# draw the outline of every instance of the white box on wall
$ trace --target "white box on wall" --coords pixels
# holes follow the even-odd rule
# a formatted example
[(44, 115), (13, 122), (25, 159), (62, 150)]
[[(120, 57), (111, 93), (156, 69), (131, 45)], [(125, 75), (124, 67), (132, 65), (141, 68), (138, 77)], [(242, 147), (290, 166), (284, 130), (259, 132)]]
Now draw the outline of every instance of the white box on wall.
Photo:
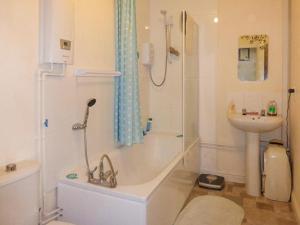
[(43, 7), (42, 11), (43, 15), (43, 62), (46, 63), (54, 63), (73, 64), (74, 36), (74, 0), (43, 0)]

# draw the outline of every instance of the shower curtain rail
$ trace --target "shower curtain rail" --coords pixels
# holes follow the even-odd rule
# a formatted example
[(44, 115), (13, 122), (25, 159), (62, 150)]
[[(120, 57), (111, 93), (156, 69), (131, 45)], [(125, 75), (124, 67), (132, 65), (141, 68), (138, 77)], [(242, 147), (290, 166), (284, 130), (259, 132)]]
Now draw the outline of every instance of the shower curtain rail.
[(107, 71), (92, 69), (75, 69), (74, 74), (75, 76), (80, 77), (117, 77), (123, 75), (120, 72), (116, 71)]

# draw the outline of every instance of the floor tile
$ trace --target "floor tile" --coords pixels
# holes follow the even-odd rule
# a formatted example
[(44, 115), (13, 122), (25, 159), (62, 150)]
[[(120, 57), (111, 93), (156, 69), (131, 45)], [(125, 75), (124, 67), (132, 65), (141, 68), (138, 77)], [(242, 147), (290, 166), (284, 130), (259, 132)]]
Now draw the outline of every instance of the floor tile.
[(290, 203), (273, 201), (266, 198), (262, 196), (260, 197), (253, 197), (247, 194), (244, 184), (239, 184), (227, 182), (224, 189), (220, 191), (209, 189), (202, 188), (197, 185), (194, 188), (186, 204), (194, 198), (203, 195), (212, 195), (224, 197), (236, 203), (244, 208), (245, 212), (245, 217), (241, 225), (298, 225), (295, 218), (292, 208)]
[(274, 211), (274, 209), (273, 205), (265, 203), (260, 202), (256, 202), (256, 206), (258, 209), (262, 209), (272, 211)]

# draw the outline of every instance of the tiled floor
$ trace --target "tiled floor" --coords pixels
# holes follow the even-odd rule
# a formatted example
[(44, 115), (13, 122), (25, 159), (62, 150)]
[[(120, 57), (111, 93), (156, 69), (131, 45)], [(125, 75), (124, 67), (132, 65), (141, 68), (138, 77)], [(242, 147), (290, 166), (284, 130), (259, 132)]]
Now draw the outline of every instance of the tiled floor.
[(229, 199), (235, 202), (239, 205), (243, 207), (245, 211), (245, 218), (242, 225), (297, 225), (292, 209), (291, 204), (289, 203), (278, 202), (269, 200), (263, 197), (252, 197), (246, 194), (245, 190), (245, 186), (242, 184), (231, 183), (227, 183), (225, 188), (221, 191), (210, 190), (198, 187), (197, 184), (194, 188), (190, 196), (188, 201), (192, 200), (195, 197), (203, 195), (215, 195), (224, 197)]

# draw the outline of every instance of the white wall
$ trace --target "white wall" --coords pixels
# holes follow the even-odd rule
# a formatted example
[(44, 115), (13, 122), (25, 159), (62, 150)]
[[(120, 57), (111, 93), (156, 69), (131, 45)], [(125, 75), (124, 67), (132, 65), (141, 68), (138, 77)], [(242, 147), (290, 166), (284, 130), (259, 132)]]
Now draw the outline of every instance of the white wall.
[[(83, 1), (77, 0), (75, 10), (75, 47), (74, 64), (63, 78), (57, 78), (49, 77), (47, 80), (46, 94), (47, 117), (49, 120), (49, 127), (47, 133), (47, 164), (47, 172), (46, 187), (49, 192), (49, 203), (52, 200), (53, 190), (60, 175), (65, 169), (68, 169), (84, 163), (83, 147), (83, 133), (80, 131), (71, 131), (72, 124), (83, 120), (87, 99), (94, 97), (97, 99), (97, 103), (90, 111), (88, 134), (88, 150), (90, 158), (98, 159), (102, 153), (109, 151), (116, 150), (113, 139), (113, 106), (114, 90), (113, 79), (109, 78), (75, 78), (72, 73), (73, 69), (78, 68), (97, 68), (101, 70), (114, 70), (114, 2), (109, 0), (98, 1), (94, 0)], [(143, 20), (138, 20), (138, 33), (139, 43), (147, 41), (148, 35), (144, 28), (148, 23), (145, 13), (147, 8), (147, 0), (143, 1), (137, 1), (137, 17), (140, 18), (143, 14)], [(147, 90), (147, 85), (145, 85), (143, 69), (141, 66), (140, 80), (142, 117), (147, 117), (147, 107), (148, 103)]]
[[(244, 133), (232, 127), (228, 122), (226, 113), (229, 102), (233, 101), (237, 105), (238, 109), (247, 108), (248, 111), (259, 111), (263, 108), (266, 108), (268, 102), (273, 99), (277, 101), (280, 114), (282, 111), (282, 94), (284, 89), (283, 82), (283, 1), (281, 0), (252, 1), (218, 0), (218, 15), (219, 19), (217, 39), (217, 48), (215, 52), (217, 56), (217, 71), (213, 77), (201, 74), (200, 83), (202, 89), (201, 96), (202, 100), (200, 108), (201, 111), (200, 118), (201, 141), (205, 144), (202, 149), (202, 169), (205, 171), (219, 173), (227, 176), (229, 179), (242, 182), (245, 174), (245, 156), (244, 151), (245, 141), (245, 137)], [(238, 53), (238, 41), (240, 36), (246, 34), (267, 34), (269, 38), (269, 76), (266, 81), (258, 82), (240, 82), (237, 75)], [(263, 135), (262, 139), (267, 140), (270, 138), (281, 138), (281, 129), (276, 130), (278, 131)], [(202, 104), (206, 102), (213, 102), (210, 105)], [(208, 86), (209, 82), (212, 86)]]
[[(284, 105), (282, 92), (286, 89), (284, 85), (286, 81), (284, 72), (283, 57), (283, 0), (249, 1), (226, 0), (198, 1), (150, 0), (151, 40), (155, 46), (156, 54), (155, 64), (153, 70), (156, 77), (163, 71), (163, 31), (160, 10), (165, 8), (174, 18), (173, 38), (172, 42), (175, 47), (180, 47), (179, 15), (182, 9), (186, 9), (199, 25), (200, 31), (199, 39), (200, 95), (200, 131), (202, 159), (201, 165), (202, 171), (225, 175), (229, 180), (243, 182), (245, 174), (245, 156), (244, 152), (245, 140), (244, 134), (230, 125), (226, 116), (228, 103), (234, 101), (240, 111), (244, 106), (249, 111), (259, 111), (266, 106), (268, 101), (275, 99), (278, 103), (280, 114)], [(246, 34), (268, 34), (270, 43), (269, 48), (269, 80), (262, 82), (240, 82), (237, 74), (238, 54), (238, 41), (240, 36)], [(178, 97), (180, 91), (178, 79), (178, 72), (181, 68), (181, 61), (171, 64), (166, 87), (161, 90), (150, 88), (150, 94), (151, 116), (158, 120), (159, 125), (154, 123), (154, 127), (158, 130), (181, 130), (180, 124), (174, 126), (180, 117), (180, 101)], [(281, 138), (281, 128), (276, 131), (262, 136), (262, 140), (267, 140), (271, 138)], [(214, 17), (219, 17), (219, 23), (214, 23)]]
[(0, 60), (1, 64), (0, 69), (0, 96), (1, 108), (0, 112), (2, 125), (0, 132), (1, 139), (0, 158), (0, 165), (4, 165), (10, 162), (32, 158), (36, 156), (35, 141), (36, 141), (35, 134), (36, 114), (35, 105), (35, 76), (37, 68), (38, 58), (38, 20), (38, 0), (31, 0), (25, 1), (12, 0), (8, 1), (1, 1), (0, 16)]
[[(113, 122), (114, 82), (113, 78), (75, 78), (72, 71), (76, 68), (97, 68), (100, 70), (114, 70), (114, 1), (108, 0), (96, 1), (98, 0), (75, 0), (75, 41), (74, 64), (66, 69), (68, 69), (65, 77), (48, 77), (46, 81), (46, 117), (49, 121), (49, 127), (46, 132), (46, 191), (49, 192), (48, 197), (48, 206), (52, 208), (51, 203), (54, 199), (53, 197), (57, 181), (60, 175), (66, 170), (84, 163), (83, 131), (73, 131), (71, 128), (74, 123), (83, 121), (87, 99), (93, 97), (97, 99), (96, 105), (90, 109), (90, 114), (87, 133), (88, 141), (88, 152), (91, 159), (98, 160), (103, 153), (110, 151), (117, 150), (114, 144), (113, 129)], [(142, 42), (148, 41), (148, 34), (144, 27), (148, 25), (147, 9), (148, 5), (147, 0), (137, 1), (137, 18), (144, 18), (138, 21), (138, 43), (140, 48)], [(148, 117), (148, 99), (147, 90), (148, 86), (145, 80), (145, 76), (142, 65), (140, 68), (140, 81), (142, 118)]]
[[(240, 108), (246, 104), (247, 108), (255, 110), (262, 107), (269, 99), (276, 98), (281, 106), (283, 83), (282, 35), (283, 27), (282, 0), (250, 1), (225, 0), (199, 1), (150, 0), (151, 40), (155, 45), (156, 49), (155, 65), (153, 69), (154, 76), (161, 76), (163, 51), (163, 31), (160, 10), (166, 8), (174, 20), (172, 45), (177, 49), (181, 48), (179, 19), (181, 9), (187, 9), (190, 14), (200, 25), (200, 108), (200, 132), (202, 144), (202, 170), (235, 175), (230, 178), (242, 180), (244, 175), (244, 134), (230, 126), (226, 118), (226, 112), (228, 101), (235, 100)], [(107, 0), (76, 0), (75, 33), (75, 50), (74, 65), (67, 68), (67, 76), (60, 78), (48, 77), (46, 83), (46, 115), (49, 120), (49, 127), (46, 132), (47, 182), (47, 190), (52, 191), (59, 175), (64, 170), (83, 162), (82, 132), (70, 130), (73, 123), (82, 120), (87, 98), (97, 97), (97, 105), (91, 109), (88, 135), (90, 156), (97, 156), (106, 151), (114, 150), (113, 135), (113, 84), (112, 80), (99, 78), (73, 78), (73, 69), (80, 67), (93, 67), (110, 70), (114, 68), (114, 54), (113, 1)], [(0, 152), (0, 165), (23, 159), (35, 158), (36, 153), (35, 145), (36, 101), (36, 71), (38, 67), (38, 0), (29, 0), (24, 3), (12, 0), (4, 2), (0, 10), (0, 61), (1, 87), (2, 145)], [(167, 86), (159, 91), (150, 86), (150, 91), (146, 72), (141, 65), (141, 97), (143, 118), (148, 118), (148, 110), (154, 118), (154, 128), (163, 131), (181, 131), (181, 85), (178, 71), (182, 68), (179, 59), (175, 59), (170, 67)], [(243, 34), (259, 33), (268, 34), (270, 39), (270, 54), (269, 81), (257, 83), (241, 83), (237, 78), (237, 55), (238, 37)], [(148, 0), (138, 0), (139, 47), (143, 41), (149, 41), (149, 34), (144, 28), (148, 23)], [(213, 22), (213, 18), (218, 15), (220, 20), (218, 25)], [(150, 98), (151, 108), (147, 107), (148, 98)], [(271, 137), (280, 136), (279, 131)]]
[[(208, 1), (204, 0), (200, 0), (196, 1), (192, 0), (185, 1), (175, 0), (150, 0), (150, 39), (154, 46), (155, 51), (154, 64), (152, 69), (152, 73), (156, 81), (162, 80), (164, 72), (165, 40), (163, 18), (160, 12), (162, 10), (167, 10), (167, 15), (172, 17), (173, 21), (172, 32), (171, 45), (178, 50), (182, 51), (181, 17), (182, 10), (187, 10), (188, 14), (194, 19), (200, 27), (200, 47), (199, 52), (201, 58), (205, 49), (206, 55), (205, 61), (199, 61), (205, 65), (209, 62), (209, 69), (213, 70), (213, 66), (210, 62), (212, 57), (211, 53), (214, 46), (212, 45), (214, 37), (211, 32), (211, 29), (214, 30), (215, 26), (211, 26), (212, 24), (213, 17), (216, 13), (217, 0)], [(181, 56), (179, 57), (172, 57), (172, 64), (168, 64), (168, 71), (166, 84), (161, 88), (154, 87), (150, 82), (150, 114), (153, 119), (153, 127), (155, 131), (165, 132), (182, 133), (182, 68), (182, 59), (181, 61), (182, 52), (180, 52)], [(200, 70), (202, 70), (201, 65), (203, 64), (200, 64)]]
[[(49, 121), (49, 126), (46, 130), (46, 191), (49, 192), (47, 204), (51, 208), (55, 205), (54, 190), (57, 180), (63, 171), (83, 163), (83, 132), (71, 130), (72, 124), (83, 120), (87, 99), (93, 97), (97, 98), (97, 103), (91, 110), (88, 131), (88, 150), (90, 156), (99, 158), (102, 153), (109, 151), (116, 150), (113, 139), (113, 78), (75, 78), (73, 74), (74, 68), (97, 68), (101, 70), (114, 70), (114, 1), (108, 0), (75, 0), (75, 38), (74, 65), (68, 66), (65, 77), (47, 77), (45, 83), (45, 107), (46, 117)], [(36, 144), (37, 104), (37, 76), (39, 53), (39, 0), (29, 0), (25, 2), (12, 0), (3, 2), (0, 11), (0, 34), (1, 38), (0, 45), (1, 103), (2, 128), (1, 133), (0, 165), (19, 160), (36, 158), (37, 152)], [(148, 41), (149, 35), (145, 28), (148, 24), (148, 0), (137, 0), (138, 35), (138, 44)], [(148, 117), (148, 85), (143, 67), (140, 66), (141, 107), (143, 120)]]
[(47, 77), (46, 82), (45, 95), (46, 117), (49, 121), (49, 127), (46, 131), (46, 157), (47, 189), (52, 190), (56, 185), (57, 178), (63, 169), (72, 168), (79, 163), (83, 163), (83, 135), (82, 131), (71, 131), (72, 124), (82, 121), (85, 113), (87, 99), (95, 97), (98, 103), (90, 110), (89, 130), (88, 128), (89, 153), (91, 157), (102, 151), (113, 149), (113, 127), (112, 123), (113, 119), (113, 79), (93, 78), (75, 78), (72, 71), (76, 68), (97, 68), (101, 70), (114, 70), (114, 13), (113, 2), (106, 0), (100, 1), (91, 0), (85, 1), (75, 0), (75, 20), (74, 65), (68, 67), (67, 72), (65, 77)]
[(161, 82), (164, 76), (165, 62), (165, 41), (165, 30), (163, 17), (160, 12), (163, 8), (167, 10), (167, 16), (172, 18), (173, 24), (171, 34), (171, 46), (180, 51), (181, 57), (172, 57), (172, 64), (168, 63), (168, 69), (166, 81), (163, 87), (160, 88), (154, 87), (149, 78), (150, 92), (150, 115), (153, 119), (153, 129), (157, 132), (171, 132), (175, 134), (182, 134), (182, 69), (181, 65), (182, 63), (181, 59), (182, 53), (182, 42), (180, 29), (181, 29), (180, 17), (181, 9), (177, 7), (177, 1), (171, 1), (167, 0), (163, 1), (157, 0), (150, 0), (150, 39), (154, 46), (154, 53), (155, 51), (154, 62), (152, 68), (152, 72), (153, 78), (157, 83)]

